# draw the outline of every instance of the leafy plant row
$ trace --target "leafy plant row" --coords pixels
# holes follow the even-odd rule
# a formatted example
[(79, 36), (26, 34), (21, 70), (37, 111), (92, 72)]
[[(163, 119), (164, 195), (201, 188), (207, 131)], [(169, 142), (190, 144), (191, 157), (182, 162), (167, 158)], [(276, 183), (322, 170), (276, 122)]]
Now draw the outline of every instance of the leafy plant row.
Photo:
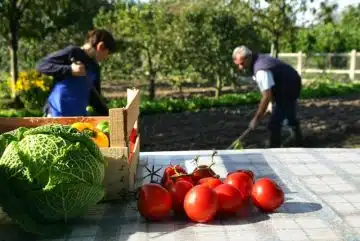
[[(183, 111), (193, 112), (205, 109), (223, 107), (230, 107), (249, 104), (257, 104), (261, 97), (260, 93), (256, 91), (246, 93), (230, 94), (221, 95), (218, 99), (209, 97), (194, 97), (183, 100), (182, 99), (168, 98), (161, 98), (151, 101), (146, 98), (142, 98), (140, 108), (142, 114), (172, 113), (177, 112), (185, 112)], [(302, 99), (318, 98), (342, 96), (356, 93), (360, 93), (360, 83), (356, 82), (346, 83), (327, 81), (316, 81), (304, 87), (301, 94)], [(28, 112), (30, 111), (9, 109), (10, 110), (0, 110), (0, 116), (5, 117), (41, 116), (42, 115), (41, 111), (36, 111)], [(126, 105), (126, 99), (124, 98), (110, 101), (109, 106), (111, 108), (122, 107)]]

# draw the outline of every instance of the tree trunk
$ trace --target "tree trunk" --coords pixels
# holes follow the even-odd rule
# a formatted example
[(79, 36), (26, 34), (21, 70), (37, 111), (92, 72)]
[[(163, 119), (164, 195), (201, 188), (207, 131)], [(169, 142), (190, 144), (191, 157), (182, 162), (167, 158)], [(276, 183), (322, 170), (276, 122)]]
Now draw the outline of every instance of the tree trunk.
[(152, 72), (151, 71), (148, 79), (149, 81), (149, 98), (150, 100), (154, 100), (155, 98), (155, 78), (156, 74)]
[(220, 97), (222, 89), (222, 79), (219, 75), (216, 80), (216, 84), (215, 97), (217, 99)]
[(149, 79), (149, 90), (148, 88), (149, 94), (148, 92), (150, 101), (155, 99), (155, 86), (156, 70), (155, 71), (153, 65), (150, 51), (147, 49), (146, 48), (147, 57), (148, 61), (149, 73), (148, 81)]
[(279, 50), (279, 38), (277, 37), (272, 41), (271, 48), (271, 56), (275, 58), (278, 58)]
[(231, 82), (231, 86), (233, 90), (236, 90), (237, 88), (237, 83), (235, 79), (232, 79)]
[(181, 82), (178, 86), (178, 90), (181, 96), (183, 96), (183, 85)]
[(233, 90), (236, 90), (237, 88), (237, 77), (234, 73), (234, 71), (231, 67), (230, 69), (231, 81), (231, 88), (232, 86)]
[(10, 69), (12, 90), (12, 98), (14, 99), (16, 98), (16, 94), (14, 90), (15, 88), (16, 82), (18, 78), (18, 47), (18, 35), (19, 21), (17, 11), (16, 1), (12, 1), (12, 10), (13, 10), (10, 18), (9, 19), (9, 23), (10, 35), (8, 41), (8, 47), (10, 58)]
[(9, 49), (10, 61), (10, 71), (11, 77), (12, 93), (12, 98), (15, 99), (16, 95), (15, 89), (17, 78), (18, 80), (18, 64), (17, 51), (16, 47), (13, 46), (13, 44), (9, 44), (8, 49)]

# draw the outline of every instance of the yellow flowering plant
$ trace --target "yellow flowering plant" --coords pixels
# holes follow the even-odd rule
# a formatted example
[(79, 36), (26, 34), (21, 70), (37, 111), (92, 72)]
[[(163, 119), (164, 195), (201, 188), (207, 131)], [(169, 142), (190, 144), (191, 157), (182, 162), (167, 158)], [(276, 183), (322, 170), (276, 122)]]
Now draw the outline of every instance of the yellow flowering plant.
[(29, 70), (27, 71), (23, 71), (19, 72), (18, 79), (15, 86), (12, 86), (10, 78), (9, 77), (8, 82), (12, 89), (18, 95), (20, 99), (24, 104), (25, 108), (29, 110), (41, 109), (43, 107), (51, 89), (53, 81), (52, 77), (44, 75), (40, 73), (36, 70)]

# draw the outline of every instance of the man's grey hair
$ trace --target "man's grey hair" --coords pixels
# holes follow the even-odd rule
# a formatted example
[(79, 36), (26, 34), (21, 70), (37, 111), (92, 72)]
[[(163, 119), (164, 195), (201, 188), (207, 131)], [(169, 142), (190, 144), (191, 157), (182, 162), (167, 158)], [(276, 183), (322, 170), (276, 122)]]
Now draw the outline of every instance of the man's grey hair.
[(236, 55), (240, 55), (241, 57), (246, 58), (252, 56), (252, 51), (247, 47), (243, 45), (241, 46), (236, 47), (233, 51), (232, 58), (235, 58)]

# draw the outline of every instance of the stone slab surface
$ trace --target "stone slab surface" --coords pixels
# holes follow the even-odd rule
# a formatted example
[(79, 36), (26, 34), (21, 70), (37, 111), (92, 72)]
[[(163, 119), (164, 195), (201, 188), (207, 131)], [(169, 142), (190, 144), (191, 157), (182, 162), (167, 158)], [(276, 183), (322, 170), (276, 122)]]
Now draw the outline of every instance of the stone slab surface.
[[(214, 169), (221, 177), (225, 177), (228, 172), (242, 168), (254, 170), (256, 178), (269, 177), (276, 181), (284, 190), (286, 194), (286, 201), (281, 208), (271, 214), (264, 214), (255, 209), (247, 210), (243, 216), (225, 220), (217, 220), (209, 224), (197, 224), (184, 220), (175, 220), (159, 223), (147, 223), (138, 215), (134, 201), (125, 205), (115, 204), (101, 204), (92, 209), (88, 214), (73, 225), (72, 232), (63, 237), (52, 239), (42, 239), (41, 241), (170, 241), (199, 241), (203, 240), (212, 241), (230, 241), (234, 240), (259, 241), (268, 241), (287, 240), (291, 241), (320, 240), (332, 241), (343, 240), (349, 241), (360, 240), (360, 150), (354, 149), (255, 149), (251, 150), (235, 151), (220, 150), (215, 158), (215, 163)], [(149, 152), (141, 152), (138, 176), (146, 175), (145, 164), (161, 167), (171, 163), (184, 165), (189, 170), (193, 169), (191, 161), (194, 156), (200, 155), (200, 163), (209, 163), (212, 150), (207, 151)], [(0, 241), (29, 240), (17, 233), (14, 227), (4, 227), (0, 226)]]

